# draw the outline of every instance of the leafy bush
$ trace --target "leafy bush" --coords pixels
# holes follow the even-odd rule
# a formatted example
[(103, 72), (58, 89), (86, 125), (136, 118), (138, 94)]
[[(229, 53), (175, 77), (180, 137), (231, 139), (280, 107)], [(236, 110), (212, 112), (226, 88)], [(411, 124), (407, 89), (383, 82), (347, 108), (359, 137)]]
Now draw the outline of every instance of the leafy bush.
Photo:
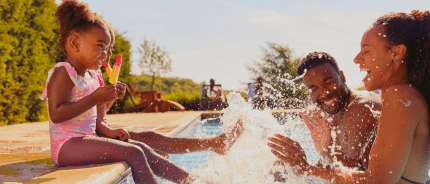
[(55, 1), (37, 0), (2, 0), (0, 3), (0, 86), (0, 125), (21, 123), (31, 121), (38, 121), (47, 119), (46, 107), (45, 102), (40, 100), (39, 97), (44, 90), (47, 73), (50, 68), (57, 62), (64, 58), (64, 54), (60, 48), (58, 42), (59, 34), (59, 27), (53, 14), (56, 8)]
[[(169, 78), (165, 78), (159, 77), (155, 80), (153, 88), (156, 91), (160, 91), (164, 93), (162, 99), (165, 100), (171, 100), (179, 103), (184, 106), (188, 110), (199, 110), (199, 105), (201, 93), (200, 94), (201, 85), (195, 83), (189, 79)], [(138, 76), (134, 76), (134, 83), (140, 91), (147, 91), (151, 89), (151, 76), (147, 75), (142, 75)]]
[(174, 92), (167, 95), (163, 95), (162, 99), (165, 100), (169, 100), (177, 102), (184, 106), (186, 110), (198, 110), (199, 108), (200, 97), (201, 95), (200, 91), (198, 91), (196, 90), (191, 93), (181, 92)]

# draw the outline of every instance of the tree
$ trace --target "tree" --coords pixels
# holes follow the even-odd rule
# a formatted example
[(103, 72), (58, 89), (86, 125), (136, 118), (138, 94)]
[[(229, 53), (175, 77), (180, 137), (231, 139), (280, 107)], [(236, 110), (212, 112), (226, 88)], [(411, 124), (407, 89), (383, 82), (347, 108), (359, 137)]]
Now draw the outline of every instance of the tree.
[(46, 102), (39, 99), (45, 87), (45, 83), (48, 70), (58, 61), (64, 58), (64, 54), (60, 48), (58, 42), (59, 34), (59, 27), (53, 14), (56, 8), (55, 1), (37, 0), (2, 0), (0, 3), (0, 103), (0, 125), (9, 124), (21, 123), (29, 121), (37, 121), (47, 119)]
[(155, 43), (157, 42), (153, 41), (154, 40), (149, 41), (145, 38), (144, 38), (143, 42), (138, 49), (138, 51), (140, 54), (139, 66), (143, 69), (143, 71), (150, 74), (152, 79), (151, 82), (151, 90), (153, 90), (153, 87), (155, 79), (162, 73), (166, 73), (171, 71), (171, 65), (172, 61), (169, 57), (167, 52), (166, 52), (164, 48), (162, 48)]
[(289, 108), (302, 108), (308, 96), (306, 88), (302, 83), (302, 81), (297, 75), (296, 67), (300, 61), (300, 58), (292, 58), (293, 51), (287, 46), (282, 46), (275, 43), (271, 43), (267, 42), (268, 48), (260, 47), (262, 51), (262, 55), (263, 56), (259, 57), (260, 61), (254, 60), (252, 64), (246, 66), (249, 71), (255, 76), (254, 81), (260, 74), (273, 88), (272, 93), (272, 97), (275, 101), (275, 106), (276, 104), (280, 105), (284, 103), (281, 102), (287, 102)]

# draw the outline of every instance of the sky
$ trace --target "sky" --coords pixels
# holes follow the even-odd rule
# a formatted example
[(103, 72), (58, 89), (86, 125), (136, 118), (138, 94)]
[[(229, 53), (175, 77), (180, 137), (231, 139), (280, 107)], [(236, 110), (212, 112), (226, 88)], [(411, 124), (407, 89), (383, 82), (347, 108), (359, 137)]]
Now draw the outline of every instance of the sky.
[(225, 89), (236, 90), (245, 89), (248, 83), (255, 77), (245, 68), (262, 55), (261, 47), (267, 47), (267, 42), (271, 42), (294, 49), (294, 58), (302, 58), (312, 51), (324, 51), (334, 56), (345, 75), (348, 86), (355, 88), (359, 87), (364, 76), (360, 74), (358, 66), (353, 63), (353, 59), (360, 50), (360, 43), (362, 35), (378, 17), (391, 12), (410, 12), (415, 9), (424, 10), (430, 10), (430, 0), (401, 1), (393, 0), (362, 0), (354, 1), (336, 0), (328, 1), (306, 0), (262, 0), (258, 1), (246, 0), (229, 1), (225, 0), (193, 0), (189, 1), (155, 0), (81, 0), (88, 4), (91, 10), (103, 16), (105, 20), (130, 41), (132, 48), (132, 53), (131, 57), (133, 74), (141, 74), (142, 71), (137, 64), (139, 60), (138, 48), (144, 38), (155, 41), (160, 46), (165, 48), (173, 62), (172, 71), (162, 76), (190, 79), (199, 84), (203, 82), (207, 83), (212, 78)]

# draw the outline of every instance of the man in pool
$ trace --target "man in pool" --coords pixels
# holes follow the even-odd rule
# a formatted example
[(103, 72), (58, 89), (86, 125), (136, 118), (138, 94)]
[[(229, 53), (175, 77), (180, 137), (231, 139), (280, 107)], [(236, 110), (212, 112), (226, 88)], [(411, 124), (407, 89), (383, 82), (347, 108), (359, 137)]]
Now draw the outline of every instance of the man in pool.
[(338, 67), (336, 60), (330, 55), (324, 52), (313, 52), (306, 56), (299, 64), (297, 68), (298, 75), (304, 75), (302, 79), (304, 83), (309, 90), (311, 98), (318, 108), (310, 108), (305, 111), (300, 113), (311, 134), (315, 147), (323, 159), (328, 161), (333, 166), (334, 161), (339, 161), (343, 166), (352, 167), (362, 167), (352, 160), (359, 160), (360, 151), (374, 129), (377, 123), (382, 106), (381, 101), (379, 96), (370, 94), (359, 94), (355, 91), (351, 89), (345, 84), (346, 80), (344, 74)]
[[(308, 89), (312, 100), (318, 108), (314, 106), (309, 108), (300, 114), (309, 130), (314, 144), (322, 159), (317, 165), (323, 166), (334, 167), (339, 161), (343, 166), (361, 168), (355, 160), (359, 160), (360, 151), (374, 129), (379, 117), (378, 116), (382, 108), (380, 97), (375, 94), (359, 94), (345, 84), (346, 80), (344, 74), (338, 67), (336, 60), (330, 55), (324, 52), (313, 52), (306, 56), (299, 64), (297, 68), (298, 75), (304, 75), (302, 79)], [(324, 165), (321, 161), (324, 160)]]

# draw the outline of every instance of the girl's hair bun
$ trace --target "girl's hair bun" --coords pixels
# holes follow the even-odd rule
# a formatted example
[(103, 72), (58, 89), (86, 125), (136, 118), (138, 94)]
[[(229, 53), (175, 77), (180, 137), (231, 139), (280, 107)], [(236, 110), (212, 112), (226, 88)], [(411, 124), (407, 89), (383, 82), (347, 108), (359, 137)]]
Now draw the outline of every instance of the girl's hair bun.
[(60, 37), (59, 41), (61, 48), (65, 50), (65, 42), (67, 38), (72, 30), (79, 32), (85, 32), (89, 30), (92, 26), (97, 25), (103, 29), (107, 29), (105, 22), (100, 16), (95, 13), (91, 11), (87, 3), (81, 2), (77, 0), (62, 0), (62, 2), (57, 8), (54, 14), (58, 19), (61, 28)]

